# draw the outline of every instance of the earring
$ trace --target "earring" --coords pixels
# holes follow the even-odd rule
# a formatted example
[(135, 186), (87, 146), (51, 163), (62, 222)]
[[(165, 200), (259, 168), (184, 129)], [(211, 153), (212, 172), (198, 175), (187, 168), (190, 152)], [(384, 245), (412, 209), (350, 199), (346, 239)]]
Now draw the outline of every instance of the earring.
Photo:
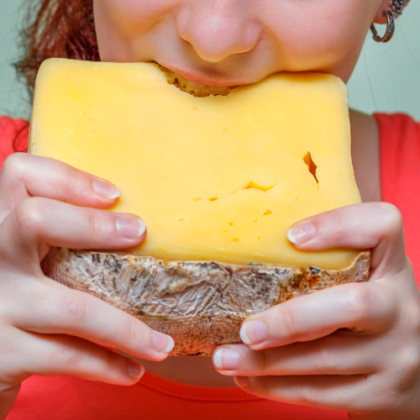
[(395, 21), (397, 17), (401, 15), (405, 7), (406, 7), (410, 0), (391, 0), (390, 5), (392, 10), (384, 11), (384, 13), (387, 19), (387, 28), (384, 36), (380, 37), (373, 23), (372, 22), (371, 29), (373, 34), (373, 38), (375, 41), (384, 43), (390, 41), (394, 34), (395, 30)]

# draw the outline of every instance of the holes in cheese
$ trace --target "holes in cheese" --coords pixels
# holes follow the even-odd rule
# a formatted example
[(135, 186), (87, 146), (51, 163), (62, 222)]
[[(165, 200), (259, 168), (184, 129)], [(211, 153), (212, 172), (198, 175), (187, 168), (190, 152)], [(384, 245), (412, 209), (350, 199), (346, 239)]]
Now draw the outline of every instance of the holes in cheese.
[(308, 167), (309, 171), (312, 175), (317, 183), (318, 184), (319, 184), (318, 177), (317, 179), (316, 173), (317, 169), (317, 165), (313, 162), (311, 153), (309, 150), (306, 155), (303, 158), (303, 159), (305, 163)]
[(45, 61), (38, 73), (30, 139), (30, 153), (51, 157), (114, 183), (122, 190), (122, 196), (112, 211), (136, 214), (144, 219), (148, 228), (147, 240), (139, 247), (128, 252), (173, 261), (196, 261), (201, 259), (232, 264), (266, 263), (296, 267), (316, 266), (327, 269), (340, 269), (349, 266), (358, 255), (358, 251), (340, 250), (306, 253), (294, 249), (287, 239), (287, 231), (292, 224), (318, 213), (361, 202), (351, 164), (349, 124), (346, 87), (337, 77), (317, 73), (275, 74), (255, 85), (238, 87), (229, 91), (229, 96), (194, 97), (169, 84), (166, 76), (156, 64), (134, 63), (128, 64), (87, 62), (58, 59)]
[(273, 184), (268, 186), (264, 186), (254, 182), (254, 181), (251, 180), (243, 189), (253, 189), (262, 190), (260, 191), (266, 192), (273, 188), (276, 184)]

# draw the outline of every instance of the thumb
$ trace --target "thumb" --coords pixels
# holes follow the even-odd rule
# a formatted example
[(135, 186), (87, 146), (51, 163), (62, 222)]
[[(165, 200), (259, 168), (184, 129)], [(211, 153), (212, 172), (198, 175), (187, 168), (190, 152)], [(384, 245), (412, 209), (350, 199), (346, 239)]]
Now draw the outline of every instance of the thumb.
[(358, 249), (363, 250), (372, 249), (372, 257), (371, 266), (380, 276), (392, 272), (399, 272), (406, 264), (403, 227), (401, 214), (395, 206), (387, 203), (365, 203), (340, 208), (307, 219), (297, 223), (290, 228), (288, 232), (289, 241), (298, 249), (304, 251), (317, 251), (337, 248)]

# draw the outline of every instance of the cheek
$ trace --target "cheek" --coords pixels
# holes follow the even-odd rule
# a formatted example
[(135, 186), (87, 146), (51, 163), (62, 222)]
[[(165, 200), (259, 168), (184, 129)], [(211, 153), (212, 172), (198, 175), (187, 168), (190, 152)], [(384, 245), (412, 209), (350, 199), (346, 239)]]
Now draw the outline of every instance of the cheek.
[(315, 70), (329, 70), (346, 60), (350, 63), (356, 60), (375, 12), (375, 8), (365, 0), (324, 0), (303, 3), (289, 2), (287, 10), (283, 10), (283, 18), (270, 22), (270, 26), (275, 33), (275, 37), (278, 41), (281, 54), (289, 70), (296, 71), (304, 70), (311, 67)]
[(116, 33), (121, 37), (126, 38), (130, 38), (139, 32), (151, 27), (166, 13), (171, 10), (176, 2), (175, 0), (94, 0), (95, 10), (95, 19), (97, 28), (102, 27), (102, 30)]

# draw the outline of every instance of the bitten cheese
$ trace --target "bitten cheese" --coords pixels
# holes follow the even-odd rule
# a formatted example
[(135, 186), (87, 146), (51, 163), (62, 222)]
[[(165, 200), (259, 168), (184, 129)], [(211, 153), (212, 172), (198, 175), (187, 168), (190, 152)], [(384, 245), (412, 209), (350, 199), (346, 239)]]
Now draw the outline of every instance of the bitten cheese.
[(343, 82), (334, 76), (319, 74), (276, 74), (255, 85), (235, 88), (226, 96), (194, 97), (169, 84), (164, 73), (154, 64), (129, 64), (97, 63), (52, 59), (43, 63), (37, 79), (29, 146), (30, 153), (56, 159), (113, 182), (122, 190), (122, 197), (112, 210), (137, 214), (144, 219), (148, 228), (148, 237), (144, 244), (130, 252), (169, 261), (216, 261), (235, 264), (268, 263), (294, 267), (316, 266), (326, 269), (339, 269), (349, 266), (359, 253), (348, 250), (304, 253), (293, 248), (286, 237), (288, 228), (294, 223), (310, 216), (336, 208), (361, 202), (351, 163), (347, 91)]

